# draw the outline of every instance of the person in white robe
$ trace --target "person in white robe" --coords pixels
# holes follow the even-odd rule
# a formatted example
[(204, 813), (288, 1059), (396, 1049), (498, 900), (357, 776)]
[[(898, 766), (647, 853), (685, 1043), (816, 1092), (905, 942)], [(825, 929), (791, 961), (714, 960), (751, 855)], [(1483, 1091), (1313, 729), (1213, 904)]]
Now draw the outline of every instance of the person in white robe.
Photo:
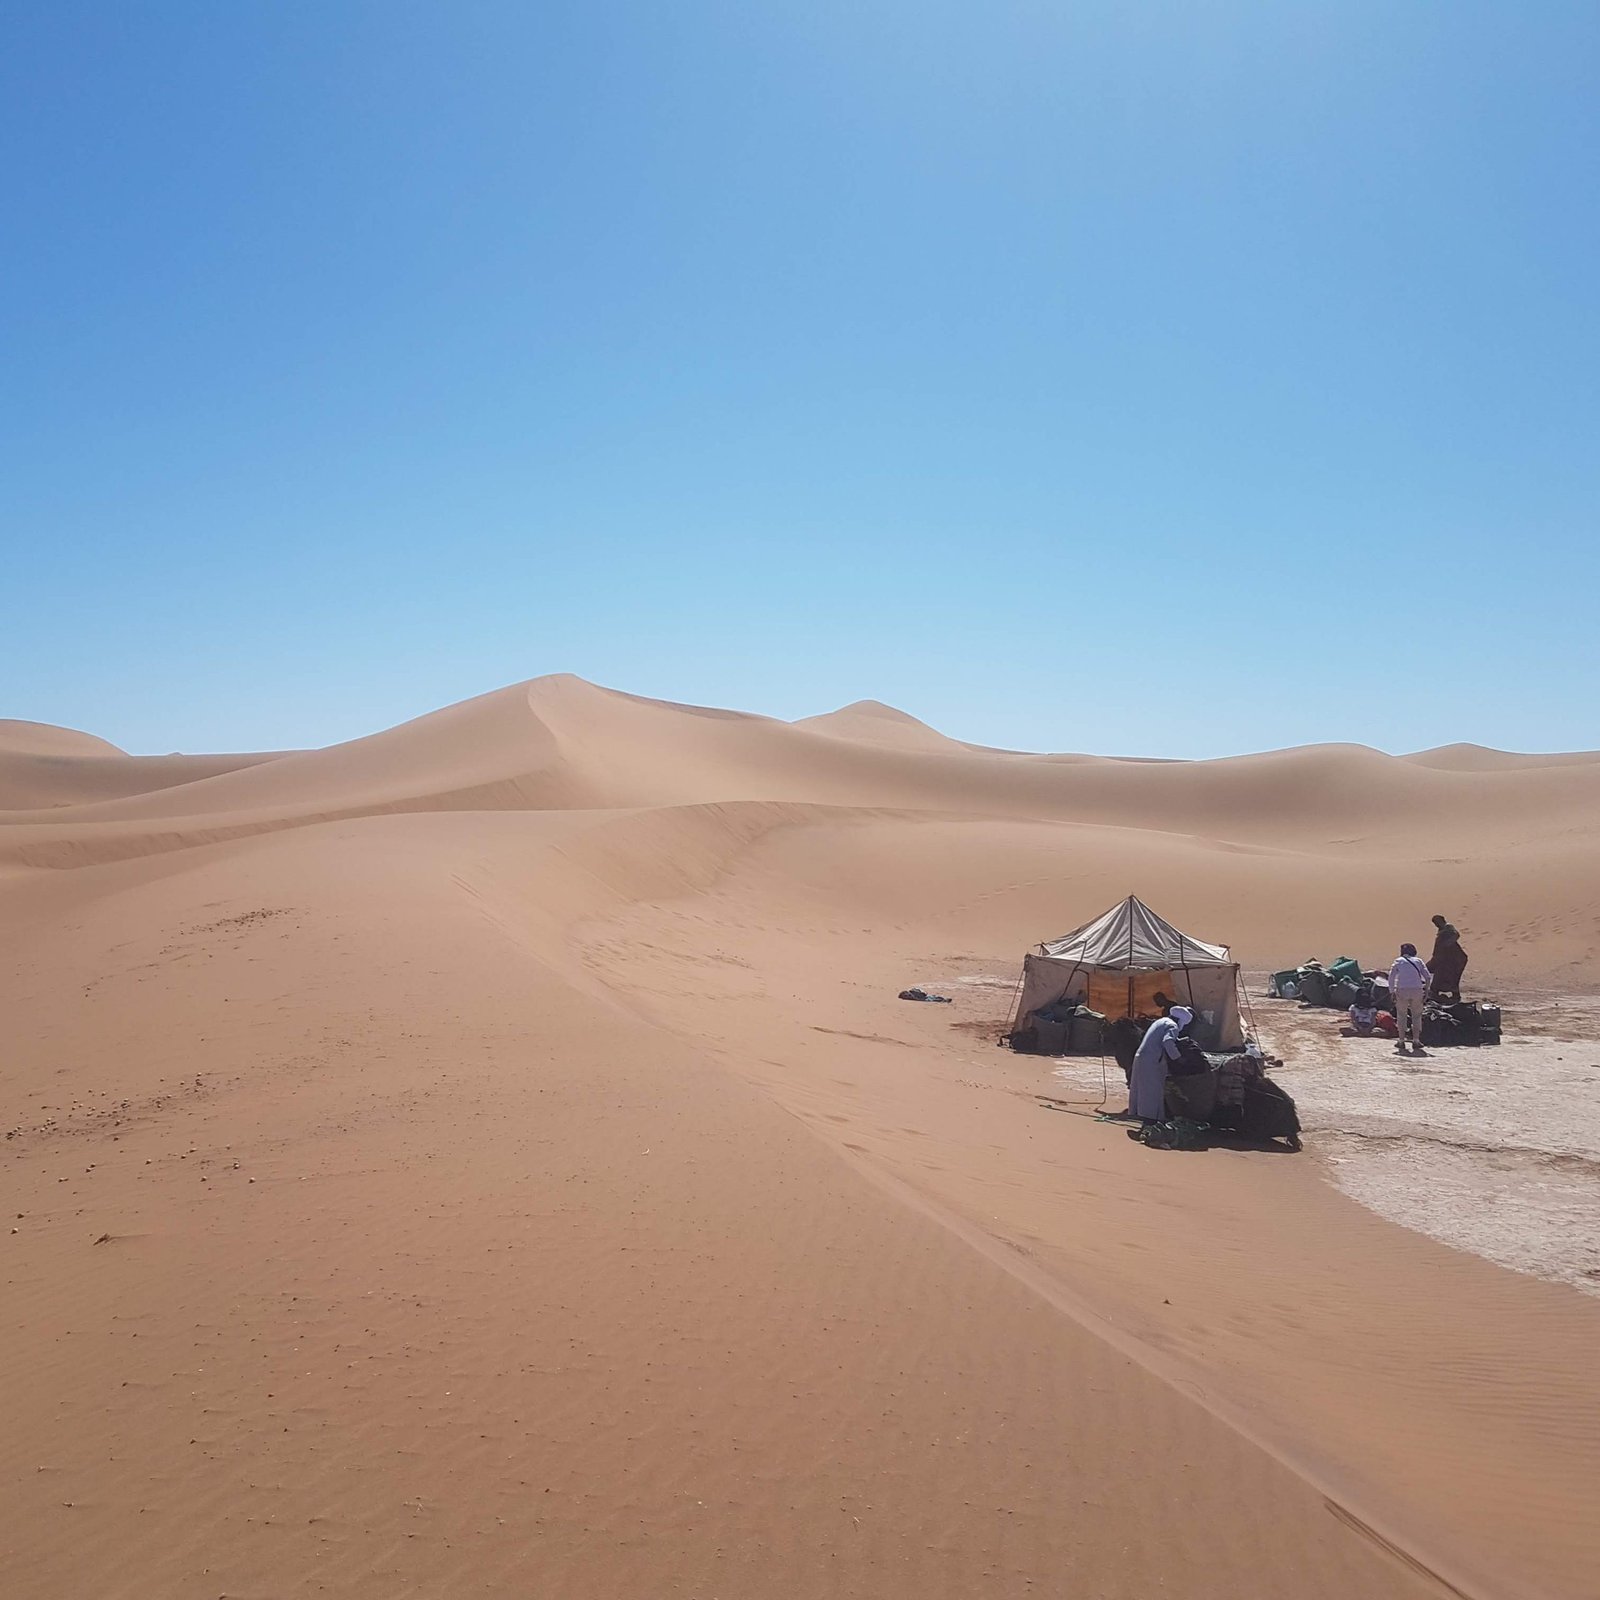
[(1135, 1055), (1130, 1080), (1129, 1114), (1145, 1122), (1162, 1120), (1165, 1115), (1165, 1088), (1169, 1063), (1179, 1057), (1178, 1039), (1182, 1030), (1193, 1021), (1193, 1013), (1184, 1006), (1173, 1006), (1168, 1015), (1153, 1022), (1145, 1034)]

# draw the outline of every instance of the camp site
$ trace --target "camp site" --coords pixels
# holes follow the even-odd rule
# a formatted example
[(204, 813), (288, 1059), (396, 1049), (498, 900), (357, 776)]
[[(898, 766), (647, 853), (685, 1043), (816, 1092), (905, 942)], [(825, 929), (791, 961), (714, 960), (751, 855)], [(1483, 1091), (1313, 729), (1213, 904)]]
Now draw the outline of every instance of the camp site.
[(1111, 1056), (1130, 1090), (1142, 1047), (1153, 1029), (1175, 1014), (1181, 1021), (1146, 1115), (1136, 1117), (1132, 1109), (1103, 1112), (1107, 1120), (1133, 1119), (1143, 1142), (1165, 1148), (1192, 1148), (1211, 1134), (1261, 1140), (1283, 1139), (1292, 1151), (1301, 1149), (1299, 1120), (1292, 1099), (1268, 1075), (1259, 1043), (1246, 1035), (1240, 969), (1226, 947), (1184, 933), (1132, 894), (1071, 933), (1046, 942), (1025, 956), (1007, 1040), (1013, 1050), (1026, 1054)]
[(1600, 1600), (1600, 716), (1600, 4), (829, 0), (10, 0), (0, 52), (5, 420), (0, 446), (0, 1600)]

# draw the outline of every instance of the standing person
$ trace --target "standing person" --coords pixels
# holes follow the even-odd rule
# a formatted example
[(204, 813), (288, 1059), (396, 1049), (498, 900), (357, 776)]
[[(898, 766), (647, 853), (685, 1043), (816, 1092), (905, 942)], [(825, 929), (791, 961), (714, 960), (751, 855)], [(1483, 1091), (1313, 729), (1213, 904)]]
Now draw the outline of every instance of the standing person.
[(1159, 1018), (1150, 1025), (1135, 1055), (1130, 1076), (1130, 1114), (1143, 1122), (1160, 1121), (1165, 1115), (1165, 1089), (1169, 1062), (1177, 1060), (1180, 1053), (1178, 1039), (1181, 1030), (1193, 1020), (1192, 1012), (1181, 1006), (1174, 1006), (1166, 1017)]
[(1434, 998), (1442, 1002), (1460, 1000), (1462, 979), (1468, 958), (1461, 944), (1458, 930), (1441, 915), (1435, 915), (1431, 919), (1437, 930), (1434, 948), (1428, 963), (1431, 972)]
[(1408, 1035), (1412, 1042), (1415, 1055), (1423, 1055), (1422, 1036), (1423, 1013), (1431, 979), (1429, 967), (1418, 957), (1415, 945), (1405, 942), (1400, 948), (1400, 956), (1390, 969), (1389, 983), (1398, 1031), (1397, 1053), (1405, 1055)]

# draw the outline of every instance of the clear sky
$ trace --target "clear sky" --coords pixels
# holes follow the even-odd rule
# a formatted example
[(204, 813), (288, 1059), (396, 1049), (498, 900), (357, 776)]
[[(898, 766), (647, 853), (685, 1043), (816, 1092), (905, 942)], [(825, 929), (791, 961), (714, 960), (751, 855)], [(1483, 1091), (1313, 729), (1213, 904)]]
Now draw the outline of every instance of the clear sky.
[(1600, 746), (1600, 320), (1600, 6), (1561, 0), (1216, 0), (985, 0), (298, 0), (0, 0), (0, 544), (0, 714), (82, 726), (138, 751), (276, 747), (346, 739), (517, 679), (563, 670), (644, 694), (800, 717), (866, 695), (899, 704), (960, 738), (1023, 747), (1198, 756), (1333, 739), (1404, 750), (1463, 739), (1526, 749)]

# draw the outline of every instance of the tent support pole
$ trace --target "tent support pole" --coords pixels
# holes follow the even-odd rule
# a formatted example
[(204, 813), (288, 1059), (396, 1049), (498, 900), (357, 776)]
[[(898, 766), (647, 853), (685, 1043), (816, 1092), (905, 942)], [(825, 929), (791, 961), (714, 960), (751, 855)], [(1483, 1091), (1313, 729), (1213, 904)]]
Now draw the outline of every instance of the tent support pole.
[(1261, 1043), (1247, 985), (1244, 983), (1241, 966), (1236, 963), (1234, 967), (1236, 990), (1236, 996), (1243, 997), (1245, 1013), (1249, 1020), (1250, 1034), (1259, 1046)]
[(1025, 957), (1023, 968), (1013, 993), (1013, 997), (1010, 1010), (1010, 1018), (1006, 1033), (999, 1042), (1003, 1042), (1016, 1032), (1019, 1019), (1017, 1012), (1022, 992), (1026, 980), (1027, 968)]

